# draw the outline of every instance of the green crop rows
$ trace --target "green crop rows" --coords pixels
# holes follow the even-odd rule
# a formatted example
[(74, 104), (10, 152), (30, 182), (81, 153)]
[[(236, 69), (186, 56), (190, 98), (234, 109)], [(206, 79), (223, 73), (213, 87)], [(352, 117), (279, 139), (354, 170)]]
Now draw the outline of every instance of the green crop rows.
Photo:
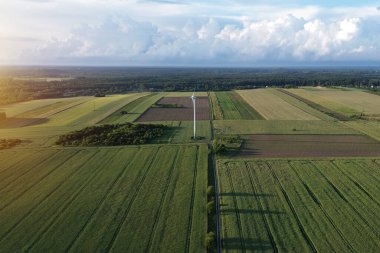
[(218, 170), (220, 186), (223, 248), (225, 252), (257, 251), (278, 252), (378, 252), (380, 248), (380, 223), (378, 217), (380, 210), (380, 161), (371, 159), (336, 159), (332, 160), (282, 160), (228, 161), (220, 162)]
[(6, 252), (143, 252), (200, 252), (204, 251), (204, 240), (207, 227), (205, 204), (206, 200), (207, 172), (207, 145), (151, 146), (115, 148), (76, 148), (64, 149), (10, 150), (0, 152), (1, 165), (0, 170), (0, 252)]

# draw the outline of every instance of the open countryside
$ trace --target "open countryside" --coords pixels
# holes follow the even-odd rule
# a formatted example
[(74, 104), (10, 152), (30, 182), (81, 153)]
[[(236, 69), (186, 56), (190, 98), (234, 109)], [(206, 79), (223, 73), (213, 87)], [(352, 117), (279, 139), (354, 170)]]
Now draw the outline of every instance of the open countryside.
[[(0, 150), (0, 252), (215, 252), (220, 240), (222, 252), (331, 252), (379, 252), (380, 231), (377, 222), (379, 218), (380, 146), (377, 121), (367, 118), (353, 118), (349, 121), (341, 121), (284, 92), (269, 88), (261, 89), (201, 93), (197, 100), (197, 140), (193, 140), (193, 107), (188, 92), (149, 92), (97, 97), (80, 97), (29, 101), (1, 106), (0, 110), (7, 113), (7, 119), (0, 121), (0, 136), (5, 139), (20, 139), (21, 143), (12, 148)], [(123, 123), (162, 124), (169, 127), (170, 131), (149, 143), (141, 145), (104, 147), (68, 146), (63, 147), (55, 144), (59, 136), (91, 126)], [(369, 103), (376, 103), (378, 95), (364, 93)], [(214, 186), (214, 179), (219, 186), (216, 190), (217, 202), (209, 188)], [(216, 145), (226, 145), (227, 151), (216, 151)], [(242, 143), (236, 147), (230, 140), (240, 138)], [(376, 111), (368, 108), (368, 115), (376, 117)], [(220, 233), (218, 237), (216, 218), (220, 221)], [(334, 90), (334, 95), (343, 94), (348, 91)], [(332, 110), (337, 108), (322, 104)], [(365, 92), (356, 89), (358, 95)], [(214, 169), (212, 159), (216, 160)]]

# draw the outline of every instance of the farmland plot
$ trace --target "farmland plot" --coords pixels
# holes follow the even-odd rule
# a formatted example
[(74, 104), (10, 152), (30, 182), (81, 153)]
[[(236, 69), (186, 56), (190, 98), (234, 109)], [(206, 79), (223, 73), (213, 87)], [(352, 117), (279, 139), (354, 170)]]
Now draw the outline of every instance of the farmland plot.
[[(145, 96), (139, 98), (135, 100), (111, 114), (100, 122), (102, 124), (111, 124), (122, 123), (133, 122), (138, 118), (156, 102), (164, 96), (164, 93), (152, 93), (152, 94)], [(122, 113), (125, 112), (127, 113)]]
[(295, 94), (301, 96), (314, 102), (344, 115), (349, 116), (357, 115), (362, 113), (366, 115), (372, 115), (376, 116), (380, 115), (380, 100), (378, 96), (372, 94), (357, 90), (350, 90), (344, 91), (336, 89), (320, 88), (322, 89), (295, 89), (289, 90)]
[(248, 135), (243, 137), (245, 141), (243, 146), (241, 152), (235, 155), (243, 157), (363, 157), (380, 156), (380, 142), (377, 141), (362, 135)]
[(241, 90), (237, 91), (239, 95), (243, 98), (260, 114), (266, 119), (271, 120), (320, 120), (316, 117), (307, 112), (302, 110), (283, 100), (278, 96), (272, 93), (270, 89), (256, 89), (254, 90)]
[(380, 179), (379, 169), (380, 165), (369, 159), (336, 159), (332, 160), (260, 160), (240, 162), (223, 160), (218, 166), (222, 227), (223, 252), (240, 252), (244, 251), (279, 252), (378, 252), (380, 248), (380, 229), (379, 218), (380, 214), (379, 191), (378, 183)]
[[(151, 108), (138, 118), (137, 122), (167, 121), (193, 121), (193, 107), (191, 99), (186, 97), (166, 97), (158, 101), (159, 104), (175, 104), (181, 107), (176, 108)], [(196, 101), (197, 114), (197, 120), (210, 120), (210, 109), (209, 102), (207, 97), (198, 97)]]
[(380, 121), (370, 121), (358, 120), (356, 121), (342, 122), (346, 125), (363, 133), (379, 141), (380, 141)]
[(150, 251), (159, 252), (205, 252), (203, 244), (207, 228), (206, 199), (207, 171), (207, 145), (197, 145), (167, 146), (151, 145), (150, 146), (115, 148), (76, 148), (64, 149), (14, 150), (0, 151), (0, 160), (5, 162), (0, 165), (1, 180), (0, 185), (0, 252), (18, 252), (22, 251), (37, 252), (146, 252)]
[[(234, 91), (230, 92), (215, 92), (216, 96), (212, 97), (214, 112), (216, 119), (223, 119), (229, 120), (238, 119), (265, 119), (261, 115), (252, 108), (246, 101), (242, 99), (240, 95)], [(221, 118), (220, 117), (221, 114)]]
[(361, 133), (339, 122), (332, 121), (312, 120), (216, 120), (214, 123), (216, 133), (223, 134), (289, 134), (294, 135), (317, 134), (359, 134)]

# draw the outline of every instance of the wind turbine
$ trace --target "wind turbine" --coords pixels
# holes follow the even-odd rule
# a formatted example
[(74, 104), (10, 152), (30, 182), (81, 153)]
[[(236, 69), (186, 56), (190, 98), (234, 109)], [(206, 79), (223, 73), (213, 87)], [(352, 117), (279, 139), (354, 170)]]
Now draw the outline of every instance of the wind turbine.
[(195, 93), (194, 91), (191, 97), (190, 97), (193, 103), (194, 120), (194, 134), (193, 138), (195, 141), (196, 137), (196, 98)]

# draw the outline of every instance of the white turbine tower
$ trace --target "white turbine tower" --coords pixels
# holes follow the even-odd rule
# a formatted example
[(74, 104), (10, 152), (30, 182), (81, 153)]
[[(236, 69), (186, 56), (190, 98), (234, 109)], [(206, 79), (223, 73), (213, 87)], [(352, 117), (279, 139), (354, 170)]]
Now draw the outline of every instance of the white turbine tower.
[(190, 97), (192, 100), (193, 104), (194, 120), (194, 135), (193, 137), (195, 141), (196, 137), (196, 98), (195, 93), (194, 91), (191, 97)]

